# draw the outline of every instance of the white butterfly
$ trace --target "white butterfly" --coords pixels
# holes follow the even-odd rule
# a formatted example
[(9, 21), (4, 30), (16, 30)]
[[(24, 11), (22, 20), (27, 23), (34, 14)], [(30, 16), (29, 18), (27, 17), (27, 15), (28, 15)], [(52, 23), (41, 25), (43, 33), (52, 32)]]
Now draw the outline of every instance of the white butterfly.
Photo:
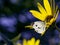
[(45, 22), (39, 21), (35, 21), (37, 22), (34, 22), (33, 26), (34, 30), (38, 33), (43, 34), (46, 30), (46, 28), (45, 30), (46, 26)]

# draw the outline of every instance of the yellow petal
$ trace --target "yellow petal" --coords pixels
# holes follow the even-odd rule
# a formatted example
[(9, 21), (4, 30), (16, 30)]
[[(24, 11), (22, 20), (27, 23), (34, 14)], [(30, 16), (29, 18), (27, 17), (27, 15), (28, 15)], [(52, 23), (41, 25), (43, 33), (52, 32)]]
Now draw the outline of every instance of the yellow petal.
[(23, 45), (27, 45), (27, 42), (25, 38), (23, 41)]
[(57, 18), (59, 13), (59, 9), (58, 11), (55, 17), (54, 17), (50, 20), (50, 24), (48, 25), (50, 25), (55, 21), (56, 21)]
[(27, 45), (31, 45), (32, 44), (30, 39), (29, 41), (28, 39)]
[(35, 45), (39, 45), (40, 44), (40, 40), (37, 40), (35, 44)]
[(34, 10), (30, 10), (30, 11), (34, 17), (42, 21), (45, 21), (46, 17), (39, 12)]
[(32, 38), (30, 41), (32, 45), (35, 45), (35, 38)]
[(37, 3), (39, 11), (43, 14), (46, 15), (47, 14), (45, 10), (39, 2)]
[(52, 12), (51, 7), (48, 1), (49, 0), (44, 0), (43, 3), (44, 1), (44, 6), (48, 15), (52, 15)]

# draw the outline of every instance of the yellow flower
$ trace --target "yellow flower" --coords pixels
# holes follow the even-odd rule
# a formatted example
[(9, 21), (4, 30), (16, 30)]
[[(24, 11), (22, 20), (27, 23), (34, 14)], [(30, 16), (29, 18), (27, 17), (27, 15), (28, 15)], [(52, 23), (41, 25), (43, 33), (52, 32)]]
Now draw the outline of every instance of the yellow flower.
[[(50, 4), (48, 0), (43, 0), (44, 6), (44, 7), (38, 2), (37, 1), (37, 6), (39, 10), (39, 12), (35, 10), (30, 10), (30, 11), (34, 17), (42, 21), (46, 21), (46, 27), (48, 28), (56, 19), (58, 15), (59, 11), (57, 6), (55, 6), (55, 4), (54, 0), (50, 0)], [(53, 6), (52, 7), (52, 5), (53, 5)], [(47, 17), (48, 17), (48, 18), (47, 19)], [(51, 19), (50, 20), (50, 18), (51, 18)], [(48, 20), (48, 21), (47, 22), (47, 20)]]
[[(39, 45), (40, 41), (39, 39), (35, 41), (35, 38), (30, 39), (32, 40), (28, 40), (24, 39), (23, 41), (23, 45)], [(18, 43), (17, 45), (22, 45)]]
[[(43, 3), (44, 3), (44, 8), (43, 7), (38, 1), (37, 6), (40, 12), (37, 11), (35, 10), (30, 10), (30, 11), (34, 17), (38, 18), (39, 20), (45, 21), (46, 18), (47, 18), (47, 16), (52, 16), (52, 10), (51, 7), (48, 1), (48, 0), (43, 0)], [(45, 9), (44, 9), (45, 8)]]
[[(36, 10), (30, 10), (31, 13), (32, 13), (32, 15), (36, 18), (42, 21), (45, 22), (46, 26), (45, 27), (46, 28), (45, 31), (50, 27), (50, 25), (52, 25), (53, 22), (55, 22), (59, 13), (58, 6), (57, 5), (55, 5), (55, 1), (54, 0), (49, 0), (49, 1), (48, 0), (43, 0), (44, 7), (39, 2), (37, 2), (37, 7), (38, 7), (39, 11), (36, 11)], [(32, 26), (31, 25), (25, 26), (26, 28), (30, 28), (31, 30)], [(43, 35), (45, 32), (42, 34)], [(50, 2), (49, 2), (50, 1)]]

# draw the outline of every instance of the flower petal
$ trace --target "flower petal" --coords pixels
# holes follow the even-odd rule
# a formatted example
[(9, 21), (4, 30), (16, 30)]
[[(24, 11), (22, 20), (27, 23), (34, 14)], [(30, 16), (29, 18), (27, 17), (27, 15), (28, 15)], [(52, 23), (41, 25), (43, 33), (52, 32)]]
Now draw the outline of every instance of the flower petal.
[(44, 6), (46, 10), (48, 15), (52, 15), (52, 12), (51, 7), (48, 1), (49, 0), (44, 0), (43, 3), (44, 1)]
[(30, 11), (34, 17), (40, 20), (44, 21), (46, 17), (39, 12), (34, 10), (30, 10)]
[(39, 2), (37, 3), (39, 11), (43, 14), (46, 15), (46, 11), (45, 10)]
[(40, 41), (41, 40), (37, 40), (35, 44), (35, 45), (39, 45)]

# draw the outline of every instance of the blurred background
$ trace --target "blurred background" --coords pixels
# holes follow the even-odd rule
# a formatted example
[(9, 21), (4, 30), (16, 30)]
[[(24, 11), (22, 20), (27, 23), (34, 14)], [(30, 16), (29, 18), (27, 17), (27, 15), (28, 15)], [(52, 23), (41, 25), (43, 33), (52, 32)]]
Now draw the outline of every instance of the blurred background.
[[(16, 36), (19, 37), (19, 39), (16, 38), (18, 40), (16, 41), (17, 44), (19, 42), (19, 43), (22, 43), (23, 39), (26, 39), (27, 40), (31, 39), (33, 37), (37, 40), (37, 39), (40, 39), (41, 40), (41, 45), (60, 45), (60, 32), (59, 32), (60, 30), (58, 31), (54, 25), (54, 23), (50, 27), (43, 36), (40, 36), (41, 35), (35, 32), (33, 29), (31, 30), (31, 29), (25, 29), (24, 27), (27, 25), (30, 25), (31, 23), (35, 21), (40, 21), (32, 16), (32, 14), (29, 12), (30, 9), (33, 9), (33, 10), (39, 10), (37, 9), (37, 5), (36, 4), (37, 2), (40, 2), (42, 4), (43, 1), (42, 0), (0, 0), (0, 45), (5, 45), (6, 43), (7, 45), (13, 45), (13, 42), (11, 40), (14, 39)], [(56, 24), (60, 28), (60, 12), (56, 21)], [(60, 0), (55, 0), (57, 6), (57, 4), (60, 11)], [(21, 34), (21, 36), (19, 34)], [(20, 37), (19, 36), (20, 36)]]

